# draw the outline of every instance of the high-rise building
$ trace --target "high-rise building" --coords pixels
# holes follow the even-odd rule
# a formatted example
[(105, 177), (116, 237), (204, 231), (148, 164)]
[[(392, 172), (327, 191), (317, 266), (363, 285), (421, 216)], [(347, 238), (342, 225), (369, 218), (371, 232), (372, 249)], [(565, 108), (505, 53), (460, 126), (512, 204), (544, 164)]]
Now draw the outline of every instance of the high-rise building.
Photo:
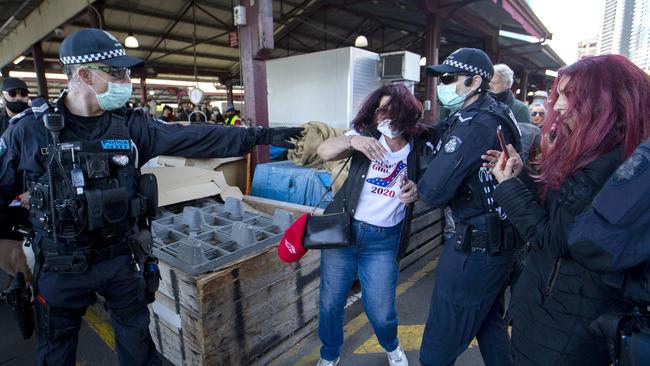
[(605, 0), (603, 19), (602, 30), (598, 44), (597, 54), (622, 54), (629, 58), (640, 67), (650, 71), (650, 0)]
[(592, 38), (594, 39), (585, 40), (578, 43), (578, 60), (585, 58), (585, 57), (597, 55), (598, 47), (598, 43), (596, 38)]
[(632, 31), (630, 37), (630, 49), (629, 56), (632, 61), (644, 70), (650, 71), (650, 0), (641, 1), (637, 0), (635, 4), (632, 25)]

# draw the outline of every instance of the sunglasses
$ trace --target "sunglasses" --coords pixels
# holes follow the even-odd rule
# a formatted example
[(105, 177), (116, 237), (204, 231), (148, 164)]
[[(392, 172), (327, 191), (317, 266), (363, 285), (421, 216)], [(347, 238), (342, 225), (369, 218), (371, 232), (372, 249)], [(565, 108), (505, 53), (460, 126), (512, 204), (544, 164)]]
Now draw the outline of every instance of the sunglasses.
[(385, 107), (379, 107), (374, 111), (375, 115), (382, 113), (386, 113), (390, 112), (390, 108), (387, 106), (383, 106)]
[(16, 97), (16, 95), (20, 95), (22, 97), (27, 97), (28, 95), (28, 91), (23, 89), (16, 89), (8, 91), (7, 90), (8, 95), (12, 98)]
[(531, 112), (531, 116), (536, 117), (534, 116), (539, 116), (543, 117), (545, 116), (545, 112)]
[(461, 73), (456, 73), (452, 74), (444, 74), (439, 77), (439, 83), (444, 85), (448, 85), (454, 83), (458, 80), (460, 76), (465, 76), (467, 77), (471, 75), (469, 75)]
[(128, 77), (130, 77), (130, 71), (132, 71), (128, 68), (119, 68), (107, 66), (99, 65), (87, 65), (86, 68), (90, 69), (99, 70), (104, 72), (110, 75), (115, 78), (120, 79), (124, 79)]

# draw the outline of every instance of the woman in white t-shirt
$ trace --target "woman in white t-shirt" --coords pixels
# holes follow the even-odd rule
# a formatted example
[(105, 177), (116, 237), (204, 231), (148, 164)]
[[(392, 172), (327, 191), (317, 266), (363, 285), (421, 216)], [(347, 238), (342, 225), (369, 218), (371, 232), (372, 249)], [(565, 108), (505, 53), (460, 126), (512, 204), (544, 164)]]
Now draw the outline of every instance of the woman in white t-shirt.
[(368, 96), (352, 123), (352, 130), (343, 136), (328, 139), (319, 146), (318, 153), (325, 161), (342, 159), (352, 156), (348, 178), (325, 211), (326, 213), (346, 211), (352, 216), (352, 245), (346, 248), (321, 250), (321, 274), (319, 317), (319, 336), (322, 342), (318, 366), (331, 366), (339, 364), (343, 335), (344, 308), (349, 290), (357, 276), (360, 281), (364, 308), (380, 344), (386, 351), (390, 365), (408, 366), (407, 358), (399, 345), (397, 330), (398, 321), (395, 302), (397, 277), (399, 272), (399, 260), (406, 248), (410, 221), (413, 211), (413, 203), (418, 199), (416, 183), (418, 179), (420, 159), (426, 149), (427, 129), (418, 122), (422, 112), (422, 105), (404, 84), (394, 84), (381, 87)]

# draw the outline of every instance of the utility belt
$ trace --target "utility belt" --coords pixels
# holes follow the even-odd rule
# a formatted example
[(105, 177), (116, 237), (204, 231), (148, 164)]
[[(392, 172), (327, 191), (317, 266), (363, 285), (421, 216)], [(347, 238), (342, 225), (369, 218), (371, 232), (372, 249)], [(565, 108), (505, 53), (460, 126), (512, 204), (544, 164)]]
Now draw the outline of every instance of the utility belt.
[(90, 266), (99, 262), (112, 259), (124, 255), (131, 254), (131, 250), (129, 246), (126, 238), (122, 238), (113, 244), (101, 247), (65, 249), (67, 248), (61, 248), (55, 249), (55, 246), (50, 246), (46, 245), (42, 246), (40, 252), (43, 258), (43, 263), (40, 269), (44, 272), (79, 273), (87, 271)]
[(466, 253), (475, 252), (484, 252), (491, 256), (498, 255), (506, 252), (510, 252), (515, 249), (518, 242), (516, 235), (512, 226), (499, 224), (493, 225), (488, 225), (488, 230), (480, 230), (474, 229), (472, 225), (465, 223), (457, 223), (455, 235), (453, 239), (456, 250)]

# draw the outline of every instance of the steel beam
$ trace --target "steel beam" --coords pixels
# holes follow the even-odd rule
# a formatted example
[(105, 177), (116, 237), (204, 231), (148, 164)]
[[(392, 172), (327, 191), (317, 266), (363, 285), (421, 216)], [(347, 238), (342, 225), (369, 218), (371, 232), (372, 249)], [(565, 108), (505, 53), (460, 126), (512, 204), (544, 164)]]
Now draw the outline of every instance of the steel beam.
[(38, 42), (33, 45), (32, 50), (33, 59), (35, 72), (36, 73), (38, 93), (40, 95), (47, 99), (49, 96), (46, 77), (45, 76), (45, 65), (43, 55), (41, 42)]
[[(427, 31), (425, 43), (425, 53), (428, 65), (437, 65), (439, 62), (439, 50), (441, 42), (442, 17), (437, 13), (433, 13), (429, 15), (427, 25)], [(424, 121), (428, 124), (434, 124), (438, 118), (438, 108), (436, 90), (437, 82), (437, 78), (428, 77), (425, 72), (426, 100), (430, 106), (429, 110), (425, 111), (424, 116)]]
[[(244, 118), (251, 121), (254, 126), (268, 127), (268, 111), (266, 65), (264, 60), (269, 57), (274, 47), (273, 18), (272, 0), (257, 0), (252, 4), (248, 1), (243, 2), (247, 12), (247, 25), (240, 28), (240, 46), (243, 83), (245, 92)], [(252, 150), (252, 172), (255, 165), (269, 160), (269, 146), (258, 146)]]
[(6, 65), (30, 48), (31, 46), (45, 37), (55, 28), (66, 22), (85, 9), (88, 3), (87, 0), (59, 0), (55, 1), (44, 1), (19, 24), (12, 33), (6, 36), (0, 43), (0, 65)]

